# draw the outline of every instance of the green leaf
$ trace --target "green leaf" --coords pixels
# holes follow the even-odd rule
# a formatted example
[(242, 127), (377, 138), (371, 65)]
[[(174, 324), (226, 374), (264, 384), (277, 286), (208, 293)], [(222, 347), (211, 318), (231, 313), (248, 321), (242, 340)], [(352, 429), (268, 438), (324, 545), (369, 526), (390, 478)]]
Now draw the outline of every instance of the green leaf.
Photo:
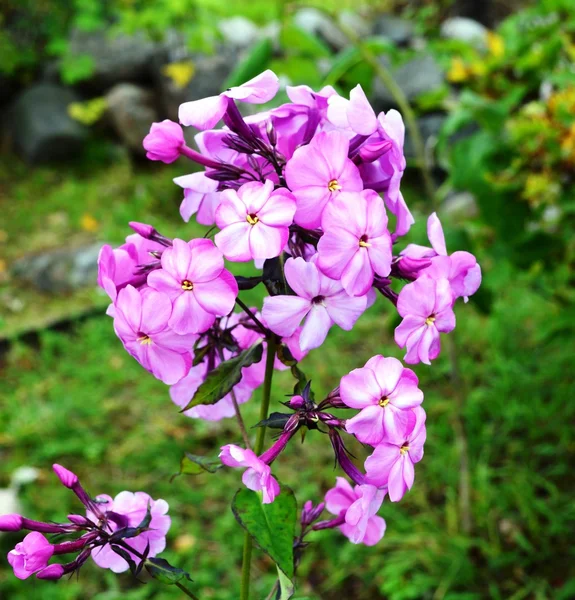
[(286, 424), (292, 415), (292, 414), (276, 412), (272, 412), (268, 417), (268, 418), (260, 421), (253, 427), (266, 427), (274, 429), (281, 429), (283, 430)]
[(324, 85), (334, 85), (353, 67), (362, 62), (362, 57), (358, 49), (354, 47), (348, 47), (337, 54), (332, 62), (330, 69), (324, 78)]
[(205, 472), (214, 473), (223, 466), (219, 458), (213, 458), (187, 453), (182, 458), (180, 464), (180, 471), (171, 477), (171, 481), (181, 474), (197, 475)]
[(145, 563), (145, 567), (152, 577), (165, 584), (172, 585), (185, 580), (192, 581), (190, 576), (185, 570), (171, 566), (164, 558), (148, 558)]
[(261, 340), (248, 349), (242, 352), (237, 356), (231, 359), (221, 363), (218, 367), (209, 372), (205, 380), (199, 387), (190, 402), (179, 412), (184, 412), (197, 405), (210, 405), (215, 403), (229, 393), (232, 389), (242, 379), (242, 369), (253, 364), (259, 362), (262, 358), (263, 348)]
[[(256, 545), (270, 557), (288, 580), (293, 580), (294, 570), (293, 541), (297, 515), (297, 504), (292, 489), (282, 485), (281, 492), (271, 504), (262, 504), (260, 494), (247, 489), (241, 489), (235, 494), (232, 504), (232, 510), (236, 519), (240, 524), (252, 537)], [(281, 596), (286, 598), (290, 596)]]
[(278, 566), (277, 570), (278, 572), (279, 590), (275, 600), (289, 600), (293, 595), (295, 591), (295, 587), (293, 581), (284, 574)]
[(265, 70), (272, 56), (273, 50), (273, 44), (269, 38), (264, 38), (253, 46), (244, 60), (239, 63), (228, 77), (224, 85), (225, 89), (243, 84)]
[(289, 53), (296, 53), (300, 55), (315, 58), (322, 58), (330, 56), (330, 51), (327, 45), (311, 33), (305, 31), (293, 24), (288, 24), (282, 28), (280, 35), (280, 41), (281, 47)]

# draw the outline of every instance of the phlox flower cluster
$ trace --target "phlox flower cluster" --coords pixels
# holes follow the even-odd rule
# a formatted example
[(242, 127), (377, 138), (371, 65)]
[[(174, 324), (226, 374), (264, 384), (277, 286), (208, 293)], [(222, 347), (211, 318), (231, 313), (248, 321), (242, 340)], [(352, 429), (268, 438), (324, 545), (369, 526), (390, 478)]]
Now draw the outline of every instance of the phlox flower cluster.
[[(163, 500), (154, 500), (144, 492), (121, 492), (113, 498), (107, 495), (100, 495), (93, 498), (85, 491), (75, 474), (56, 463), (53, 468), (61, 483), (67, 488), (73, 491), (85, 507), (85, 514), (71, 514), (65, 523), (41, 522), (28, 519), (18, 514), (0, 515), (0, 531), (11, 532), (30, 531), (16, 547), (8, 553), (8, 561), (18, 579), (26, 579), (34, 574), (38, 579), (55, 580), (78, 571), (90, 557), (97, 566), (119, 573), (126, 571), (130, 568), (129, 562), (137, 563), (156, 556), (164, 550), (166, 545), (166, 535), (172, 522), (168, 514), (168, 504)], [(70, 562), (61, 562), (60, 558), (71, 554), (76, 556)], [(53, 537), (57, 541), (51, 542), (45, 535)]]

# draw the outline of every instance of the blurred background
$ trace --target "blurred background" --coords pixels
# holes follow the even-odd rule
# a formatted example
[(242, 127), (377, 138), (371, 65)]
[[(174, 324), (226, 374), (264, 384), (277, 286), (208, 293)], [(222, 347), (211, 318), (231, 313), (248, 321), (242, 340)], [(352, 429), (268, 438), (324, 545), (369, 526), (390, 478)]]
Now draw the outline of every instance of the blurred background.
[[(239, 587), (242, 534), (228, 506), (240, 479), (232, 470), (174, 479), (185, 451), (213, 456), (220, 444), (239, 438), (234, 422), (209, 423), (185, 419), (169, 399), (167, 387), (143, 371), (123, 350), (104, 311), (109, 300), (96, 288), (96, 257), (102, 243), (122, 244), (129, 220), (151, 223), (165, 235), (188, 239), (205, 233), (200, 225), (183, 223), (178, 212), (182, 192), (170, 180), (191, 170), (184, 160), (168, 166), (145, 161), (141, 142), (153, 121), (177, 117), (178, 104), (214, 94), (271, 67), (288, 84), (333, 85), (343, 94), (360, 82), (377, 111), (398, 107), (398, 99), (381, 78), (381, 65), (391, 74), (412, 108), (423, 145), (414, 144), (413, 129), (407, 133), (408, 168), (401, 188), (417, 220), (408, 240), (424, 244), (426, 215), (437, 209), (446, 230), (448, 248), (475, 252), (484, 272), (483, 286), (467, 305), (458, 305), (455, 339), (431, 368), (417, 365), (429, 420), (426, 455), (417, 467), (416, 484), (400, 504), (383, 504), (388, 533), (376, 548), (355, 547), (336, 531), (317, 534), (299, 567), (297, 598), (373, 600), (575, 599), (574, 413), (575, 89), (575, 5), (572, 0), (383, 0), (370, 2), (335, 0), (307, 4), (265, 0), (0, 0), (0, 513), (20, 510), (33, 519), (56, 520), (80, 507), (50, 472), (54, 461), (75, 470), (93, 495), (140, 489), (170, 502), (173, 521), (166, 558), (191, 573), (201, 599), (236, 600)], [(179, 591), (101, 571), (89, 563), (78, 578), (58, 583), (15, 580), (4, 558), (20, 536), (0, 536), (0, 598), (10, 600), (134, 600), (179, 598)], [(332, 389), (343, 375), (376, 353), (402, 357), (392, 338), (397, 318), (381, 300), (363, 316), (351, 334), (333, 329), (325, 345), (304, 360), (319, 395)], [(309, 434), (303, 445), (292, 444), (276, 468), (280, 480), (295, 484), (298, 501), (319, 500), (334, 483), (333, 458), (325, 438)], [(253, 598), (265, 598), (275, 581), (270, 562), (258, 552), (253, 572)], [(278, 375), (275, 402), (292, 388), (289, 374)], [(258, 393), (242, 410), (249, 424), (256, 421)], [(248, 293), (249, 302), (262, 302), (257, 292)]]

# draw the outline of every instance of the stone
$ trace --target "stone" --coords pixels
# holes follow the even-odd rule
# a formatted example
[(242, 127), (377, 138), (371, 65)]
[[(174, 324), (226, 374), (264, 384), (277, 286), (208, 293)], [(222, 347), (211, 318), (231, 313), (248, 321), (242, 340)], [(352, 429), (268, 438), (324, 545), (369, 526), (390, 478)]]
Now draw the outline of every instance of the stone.
[(382, 15), (376, 20), (373, 33), (387, 38), (395, 44), (399, 46), (408, 46), (414, 37), (414, 25), (408, 20), (391, 15)]
[(223, 37), (225, 45), (240, 48), (246, 48), (257, 42), (260, 36), (260, 31), (256, 24), (244, 17), (240, 16), (235, 16), (230, 18), (221, 20), (217, 26)]
[[(346, 35), (339, 28), (326, 14), (315, 8), (302, 8), (294, 14), (293, 21), (296, 26), (310, 34), (317, 36), (335, 51), (341, 50), (349, 46), (350, 42)], [(350, 11), (343, 11), (339, 17), (342, 24), (351, 29), (360, 37), (365, 37), (371, 33), (371, 28), (364, 19), (355, 13)]]
[(84, 84), (100, 91), (104, 91), (116, 83), (127, 81), (144, 81), (150, 78), (152, 61), (158, 49), (158, 45), (146, 38), (145, 34), (109, 36), (105, 31), (96, 31), (88, 32), (73, 28), (70, 34), (69, 43), (69, 51), (72, 55), (81, 56), (87, 55), (92, 58), (94, 67), (91, 75)]
[[(420, 117), (416, 120), (425, 146), (435, 145), (442, 127), (447, 117), (442, 114), (431, 114)], [(415, 155), (412, 139), (406, 127), (406, 134), (404, 147), (406, 156), (414, 159)]]
[[(444, 74), (440, 66), (431, 55), (423, 54), (415, 57), (392, 71), (392, 75), (399, 86), (403, 91), (407, 98), (411, 102), (423, 94), (435, 91), (444, 84)], [(376, 77), (372, 97), (372, 103), (375, 111), (386, 110), (392, 107), (396, 107), (396, 102), (389, 91), (380, 80)], [(385, 57), (380, 57), (385, 63)]]
[(68, 113), (68, 105), (79, 100), (75, 93), (67, 88), (52, 84), (37, 84), (28, 88), (17, 97), (11, 109), (10, 124), (10, 132), (16, 149), (29, 164), (45, 163), (54, 160), (63, 160), (78, 156), (81, 152), (88, 133), (86, 127), (71, 118)]
[(446, 197), (442, 204), (441, 213), (448, 216), (450, 222), (457, 223), (461, 223), (467, 220), (475, 218), (479, 216), (479, 211), (475, 197), (471, 192), (464, 191), (462, 192), (453, 192)]
[(11, 271), (14, 277), (30, 284), (40, 291), (53, 294), (67, 293), (86, 287), (95, 288), (97, 279), (97, 260), (102, 244), (99, 242), (74, 248), (63, 248), (49, 251), (39, 254), (21, 257), (12, 264)]
[(117, 134), (125, 146), (132, 151), (141, 155), (146, 155), (142, 144), (143, 139), (149, 132), (151, 124), (159, 120), (155, 105), (155, 97), (152, 91), (131, 83), (121, 83), (112, 87), (105, 97), (107, 102), (109, 118)]
[(484, 25), (472, 19), (464, 17), (453, 17), (443, 22), (440, 29), (441, 36), (446, 39), (459, 40), (470, 44), (479, 49), (486, 49), (486, 38), (488, 30)]

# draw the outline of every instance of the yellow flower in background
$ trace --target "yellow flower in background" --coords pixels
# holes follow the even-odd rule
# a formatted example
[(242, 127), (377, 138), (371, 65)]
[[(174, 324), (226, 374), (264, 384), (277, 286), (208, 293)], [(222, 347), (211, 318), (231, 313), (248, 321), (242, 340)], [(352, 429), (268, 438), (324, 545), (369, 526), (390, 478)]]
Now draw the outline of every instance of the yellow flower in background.
[(93, 216), (86, 212), (82, 217), (80, 222), (81, 228), (85, 231), (92, 233), (97, 231), (99, 228), (99, 224), (97, 220)]
[(450, 68), (447, 74), (447, 79), (454, 83), (462, 82), (466, 81), (469, 77), (469, 71), (466, 66), (463, 60), (458, 57), (454, 57), (451, 64)]
[(195, 73), (195, 64), (190, 60), (186, 60), (184, 61), (174, 62), (164, 66), (162, 69), (162, 74), (171, 79), (178, 88), (184, 88), (192, 79)]
[(67, 110), (69, 116), (73, 119), (85, 125), (89, 126), (94, 124), (103, 116), (107, 109), (107, 100), (103, 97), (98, 97), (84, 102), (75, 102), (68, 105)]
[(481, 77), (487, 73), (487, 65), (482, 61), (479, 60), (472, 63), (469, 68), (470, 73), (477, 77)]
[(501, 58), (505, 53), (505, 44), (503, 38), (499, 35), (493, 32), (488, 31), (486, 37), (486, 41), (487, 45), (490, 55), (496, 58)]

